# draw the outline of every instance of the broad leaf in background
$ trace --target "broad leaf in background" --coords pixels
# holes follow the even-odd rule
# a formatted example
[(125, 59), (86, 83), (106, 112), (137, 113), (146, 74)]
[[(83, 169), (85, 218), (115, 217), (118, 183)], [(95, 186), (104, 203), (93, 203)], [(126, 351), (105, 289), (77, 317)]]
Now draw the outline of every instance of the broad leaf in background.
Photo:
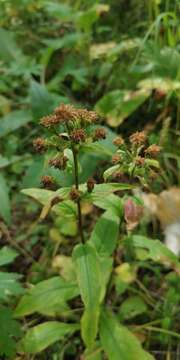
[(8, 308), (1, 305), (0, 308), (0, 322), (1, 326), (0, 333), (0, 357), (1, 355), (3, 360), (5, 355), (8, 359), (15, 359), (17, 341), (21, 336), (21, 327), (19, 323), (13, 319), (13, 311)]
[(0, 59), (1, 59), (6, 62), (15, 61), (19, 60), (22, 56), (23, 58), (23, 54), (22, 52), (17, 45), (15, 40), (14, 39), (13, 33), (10, 32), (4, 29), (0, 28), (0, 46), (1, 50), (0, 55)]
[(114, 315), (106, 311), (102, 311), (100, 319), (100, 338), (102, 346), (109, 359), (114, 360), (121, 360), (119, 359), (126, 360), (154, 360), (154, 357), (142, 349), (141, 345), (136, 336), (128, 330), (128, 328), (120, 324), (117, 320)]
[(30, 111), (28, 110), (17, 110), (8, 114), (2, 118), (1, 117), (0, 126), (0, 138), (5, 136), (21, 127), (22, 126), (26, 125), (28, 122), (32, 121), (32, 116)]
[(49, 346), (68, 335), (70, 335), (74, 332), (79, 329), (79, 325), (77, 324), (68, 324), (55, 321), (50, 321), (36, 326), (28, 330), (26, 334), (21, 343), (22, 349), (27, 353), (37, 353), (45, 349)]
[(11, 220), (10, 204), (9, 193), (9, 189), (7, 185), (6, 181), (3, 175), (1, 173), (0, 175), (0, 195), (1, 203), (0, 210), (0, 214), (7, 223), (8, 224), (10, 224)]
[(49, 312), (48, 308), (50, 304), (52, 311), (53, 305), (57, 310), (57, 305), (61, 306), (63, 304), (67, 301), (75, 297), (79, 294), (78, 288), (76, 284), (71, 282), (67, 282), (59, 276), (46, 280), (45, 280), (36, 285), (25, 294), (20, 300), (15, 310), (15, 317), (19, 317), (31, 314), (37, 312), (45, 314), (47, 309), (47, 315)]
[(142, 89), (142, 90), (135, 91), (133, 92), (125, 90), (114, 90), (105, 95), (97, 102), (96, 107), (97, 111), (102, 115), (107, 117), (107, 123), (111, 126), (115, 127), (119, 125), (129, 116), (147, 99), (150, 94), (150, 91)]
[(107, 210), (98, 220), (94, 228), (90, 238), (90, 242), (93, 243), (97, 251), (100, 255), (112, 255), (113, 252), (116, 246), (118, 237), (119, 230), (120, 218), (112, 213), (110, 210)]
[(36, 157), (36, 158), (32, 164), (30, 164), (30, 165), (26, 172), (24, 178), (23, 176), (23, 181), (21, 187), (22, 188), (26, 188), (40, 186), (41, 177), (42, 177), (44, 169), (44, 165), (45, 161), (43, 156), (38, 156), (40, 157)]
[(99, 259), (95, 249), (92, 245), (88, 244), (82, 244), (75, 247), (73, 251), (73, 260), (75, 265), (80, 292), (85, 308), (84, 313), (81, 319), (81, 329), (82, 337), (87, 348), (92, 348), (98, 331), (98, 325), (100, 309), (100, 304), (102, 291), (102, 287), (100, 265)]
[(126, 319), (129, 319), (146, 312), (148, 309), (146, 304), (143, 299), (139, 296), (129, 296), (121, 305), (118, 314), (119, 319), (123, 321)]
[(137, 253), (137, 256), (142, 260), (150, 259), (152, 260), (174, 268), (178, 270), (179, 269), (180, 271), (180, 264), (176, 255), (161, 242), (161, 241), (148, 238), (144, 236), (138, 235), (132, 235), (132, 241)]
[(4, 266), (3, 265), (11, 263), (18, 255), (18, 253), (14, 250), (9, 247), (5, 246), (2, 249), (1, 247), (0, 254), (0, 266)]
[(0, 272), (0, 300), (4, 300), (6, 301), (9, 297), (14, 296), (21, 295), (24, 291), (24, 289), (23, 289), (18, 281), (21, 277), (21, 275), (14, 273)]
[(45, 86), (40, 84), (32, 79), (30, 86), (30, 94), (31, 106), (34, 119), (37, 120), (46, 115), (50, 114), (54, 109), (55, 104), (54, 100), (53, 95), (49, 93)]

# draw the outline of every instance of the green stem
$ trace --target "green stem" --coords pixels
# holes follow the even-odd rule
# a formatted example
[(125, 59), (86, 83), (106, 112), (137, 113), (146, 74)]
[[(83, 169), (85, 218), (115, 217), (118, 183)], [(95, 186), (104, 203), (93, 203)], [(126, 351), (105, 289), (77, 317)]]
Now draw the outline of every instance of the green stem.
[[(72, 144), (72, 148), (74, 163), (74, 172), (75, 186), (78, 191), (79, 189), (79, 180), (78, 169), (78, 165), (77, 152), (74, 146)], [(83, 230), (82, 219), (81, 203), (79, 198), (77, 201), (78, 218), (79, 230), (81, 241), (84, 245), (85, 242)]]
[(159, 327), (148, 326), (144, 326), (145, 331), (146, 330), (158, 332), (162, 333), (176, 337), (180, 339), (180, 334), (176, 333), (176, 332), (164, 329), (158, 328)]

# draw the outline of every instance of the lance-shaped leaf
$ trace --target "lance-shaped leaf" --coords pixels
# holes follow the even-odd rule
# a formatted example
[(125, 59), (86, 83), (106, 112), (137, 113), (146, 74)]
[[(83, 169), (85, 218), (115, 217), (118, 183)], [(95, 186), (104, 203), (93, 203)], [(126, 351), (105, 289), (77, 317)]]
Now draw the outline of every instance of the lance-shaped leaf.
[(118, 216), (112, 215), (112, 211), (106, 211), (98, 220), (91, 235), (90, 242), (92, 242), (96, 248), (97, 252), (102, 255), (111, 255), (116, 246), (118, 236), (120, 219)]
[(51, 311), (53, 308), (57, 309), (57, 305), (62, 306), (66, 301), (71, 299), (78, 295), (79, 293), (78, 287), (75, 283), (67, 282), (60, 277), (57, 276), (50, 279), (41, 282), (28, 291), (21, 299), (16, 308), (15, 313), (15, 317), (19, 317), (31, 314), (37, 312), (45, 314), (49, 314), (49, 306), (51, 306)]
[(82, 337), (87, 347), (90, 348), (94, 345), (94, 341), (96, 337), (98, 330), (98, 323), (99, 317), (101, 296), (102, 292), (100, 263), (95, 249), (92, 245), (88, 244), (82, 244), (76, 246), (73, 253), (73, 259), (75, 263), (76, 267), (77, 278), (82, 299), (85, 306), (85, 310), (83, 316), (81, 320), (81, 329)]
[(126, 360), (154, 360), (154, 357), (152, 356), (143, 349), (140, 343), (134, 334), (128, 330), (128, 328), (120, 324), (112, 313), (106, 311), (102, 311), (100, 319), (100, 338), (102, 346), (109, 359), (114, 360), (121, 360), (119, 359)]
[(72, 334), (75, 331), (79, 329), (79, 325), (77, 324), (68, 324), (55, 321), (49, 321), (29, 329), (24, 338), (22, 341), (21, 345), (23, 349), (26, 353), (37, 353), (45, 349), (57, 341), (63, 338), (64, 338), (64, 336)]
[(0, 250), (0, 266), (11, 263), (18, 255), (18, 254), (15, 250), (10, 248), (11, 247), (5, 246)]

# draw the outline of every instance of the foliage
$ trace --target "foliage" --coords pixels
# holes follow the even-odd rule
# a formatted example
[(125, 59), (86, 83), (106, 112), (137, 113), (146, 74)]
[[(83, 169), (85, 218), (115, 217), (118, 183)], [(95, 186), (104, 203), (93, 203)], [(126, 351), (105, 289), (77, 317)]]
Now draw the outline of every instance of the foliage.
[[(84, 1), (8, 0), (0, 2), (0, 139), (0, 202), (0, 320), (1, 324), (0, 353), (2, 359), (21, 359), (27, 356), (39, 360), (82, 358), (87, 360), (118, 359), (153, 359), (156, 351), (174, 355), (178, 348), (179, 258), (163, 242), (163, 230), (155, 219), (146, 214), (141, 196), (146, 193), (158, 195), (162, 190), (179, 186), (180, 178), (179, 126), (180, 122), (179, 22), (180, 8), (177, 0), (125, 1), (110, 0), (104, 3), (100, 1)], [(161, 213), (167, 219), (161, 225), (169, 221), (167, 213), (162, 206)], [(179, 221), (175, 210), (173, 214), (173, 222)], [(176, 207), (170, 198), (170, 209)]]

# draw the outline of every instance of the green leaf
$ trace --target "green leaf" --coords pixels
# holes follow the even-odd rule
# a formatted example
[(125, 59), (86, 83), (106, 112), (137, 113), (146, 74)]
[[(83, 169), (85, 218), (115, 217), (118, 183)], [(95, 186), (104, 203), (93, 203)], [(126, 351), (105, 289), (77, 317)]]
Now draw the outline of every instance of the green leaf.
[(69, 5), (60, 3), (56, 3), (48, 1), (49, 2), (45, 2), (45, 6), (49, 13), (56, 17), (57, 17), (62, 21), (67, 21), (72, 20), (74, 16), (74, 12), (72, 8)]
[(114, 360), (153, 360), (154, 358), (150, 354), (143, 350), (140, 343), (136, 337), (124, 326), (119, 323), (115, 317), (111, 313), (103, 310), (100, 319), (100, 338), (103, 348), (109, 359)]
[(132, 238), (133, 244), (137, 251), (137, 256), (140, 256), (140, 259), (142, 253), (138, 253), (138, 250), (145, 250), (142, 255), (144, 260), (149, 259), (153, 260), (154, 261), (159, 262), (168, 266), (173, 267), (179, 270), (180, 264), (177, 256), (161, 242), (158, 240), (151, 239), (144, 236), (138, 235), (133, 235)]
[(0, 46), (1, 50), (0, 55), (0, 59), (1, 59), (6, 62), (15, 61), (21, 57), (23, 55), (21, 51), (18, 47), (14, 39), (13, 33), (1, 28), (0, 31)]
[(111, 194), (106, 197), (99, 198), (98, 200), (93, 202), (94, 204), (95, 205), (100, 208), (105, 210), (109, 210), (116, 216), (117, 216), (121, 217), (123, 212), (123, 208), (122, 201), (120, 197), (114, 194)]
[(12, 310), (8, 309), (8, 308), (1, 305), (0, 308), (0, 322), (1, 326), (0, 335), (0, 354), (4, 359), (4, 354), (8, 359), (12, 358), (15, 359), (16, 349), (17, 339), (19, 339), (21, 335), (21, 331), (20, 324), (16, 321), (13, 319), (13, 315)]
[(7, 185), (6, 181), (2, 174), (0, 174), (0, 196), (1, 202), (0, 213), (3, 218), (7, 223), (8, 224), (10, 224), (11, 220), (10, 202), (9, 195), (9, 189)]
[(73, 253), (73, 261), (75, 262), (77, 278), (82, 299), (85, 306), (85, 310), (83, 316), (81, 320), (81, 327), (82, 337), (87, 347), (89, 348), (93, 347), (94, 342), (97, 335), (98, 329), (98, 323), (99, 317), (101, 296), (102, 292), (101, 277), (100, 265), (97, 254), (95, 249), (92, 245), (88, 244), (84, 244), (75, 246)]
[(0, 250), (0, 266), (11, 263), (18, 255), (18, 253), (14, 250), (9, 247), (5, 246)]
[(22, 294), (24, 291), (20, 284), (17, 280), (22, 277), (21, 276), (21, 275), (14, 273), (0, 272), (0, 300), (7, 300), (9, 296), (13, 296), (12, 295), (16, 296)]
[(21, 343), (23, 349), (26, 353), (30, 353), (34, 354), (40, 352), (59, 340), (63, 339), (65, 336), (70, 335), (75, 331), (79, 329), (79, 325), (75, 324), (68, 324), (55, 321), (49, 321), (29, 329)]
[(116, 246), (118, 237), (119, 230), (120, 218), (112, 213), (111, 211), (107, 210), (98, 220), (91, 235), (90, 240), (94, 245), (98, 253), (102, 255), (111, 255), (113, 252)]
[(106, 94), (97, 102), (96, 106), (96, 110), (102, 115), (107, 117), (107, 123), (111, 126), (115, 127), (119, 125), (130, 115), (146, 100), (150, 93), (150, 91), (148, 90), (140, 89), (142, 90), (134, 91), (135, 92), (124, 90), (114, 90)]
[(137, 296), (131, 296), (124, 301), (120, 307), (119, 313), (118, 313), (120, 320), (123, 320), (132, 318), (147, 311), (147, 306), (146, 304), (141, 297)]
[(33, 119), (29, 110), (16, 110), (18, 111), (14, 111), (8, 114), (1, 119), (0, 126), (0, 138), (5, 136), (12, 132), (20, 127), (25, 125)]
[(49, 114), (53, 111), (54, 107), (54, 102), (53, 95), (49, 93), (45, 86), (44, 86), (33, 80), (32, 79), (30, 86), (30, 94), (31, 104), (33, 115), (35, 120), (37, 120), (44, 116)]
[(133, 186), (129, 184), (113, 183), (104, 183), (102, 184), (96, 184), (92, 193), (90, 194), (90, 198), (95, 202), (99, 200), (103, 197), (106, 197), (112, 193), (117, 191), (121, 191), (128, 190), (133, 188)]
[(49, 304), (51, 304), (51, 310), (53, 306), (57, 309), (57, 304), (63, 304), (67, 301), (77, 296), (79, 293), (77, 285), (74, 283), (64, 281), (61, 277), (58, 276), (41, 282), (36, 285), (31, 289), (22, 297), (15, 310), (15, 316), (19, 317), (31, 314), (37, 312), (45, 314), (47, 309), (48, 314), (48, 310)]
[(39, 158), (35, 159), (36, 160), (32, 163), (30, 165), (26, 172), (24, 178), (23, 176), (23, 181), (21, 187), (26, 188), (38, 186), (40, 186), (40, 180), (43, 174), (44, 168), (44, 159), (41, 155)]

